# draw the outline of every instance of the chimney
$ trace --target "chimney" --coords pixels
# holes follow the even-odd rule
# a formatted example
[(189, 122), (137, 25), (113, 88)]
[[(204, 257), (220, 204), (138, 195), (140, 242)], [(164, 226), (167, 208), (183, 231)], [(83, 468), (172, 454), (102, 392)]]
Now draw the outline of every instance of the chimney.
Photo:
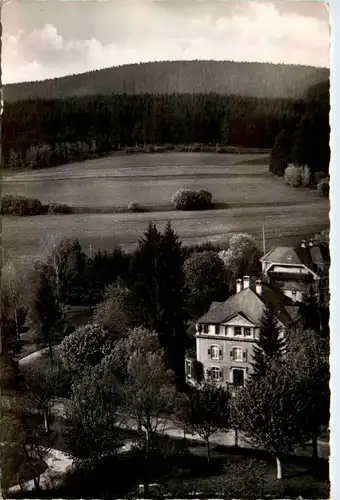
[(241, 292), (242, 290), (242, 281), (241, 279), (237, 279), (236, 282), (236, 292), (237, 294)]
[(250, 287), (250, 277), (248, 276), (244, 276), (243, 279), (243, 289), (246, 289)]
[(258, 295), (262, 295), (262, 284), (261, 280), (257, 280), (256, 283), (256, 288), (255, 286), (256, 292)]
[(302, 240), (301, 245), (302, 248), (306, 248), (306, 244), (305, 240)]

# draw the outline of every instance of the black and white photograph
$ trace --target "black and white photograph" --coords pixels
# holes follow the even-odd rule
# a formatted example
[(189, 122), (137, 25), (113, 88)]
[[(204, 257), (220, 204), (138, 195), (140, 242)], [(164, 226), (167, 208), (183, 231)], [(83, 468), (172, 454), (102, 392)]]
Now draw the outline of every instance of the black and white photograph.
[(0, 159), (1, 169), (0, 400), (0, 499), (123, 499), (326, 500), (330, 498), (330, 304), (330, 168), (331, 8), (326, 2), (298, 0), (0, 0)]

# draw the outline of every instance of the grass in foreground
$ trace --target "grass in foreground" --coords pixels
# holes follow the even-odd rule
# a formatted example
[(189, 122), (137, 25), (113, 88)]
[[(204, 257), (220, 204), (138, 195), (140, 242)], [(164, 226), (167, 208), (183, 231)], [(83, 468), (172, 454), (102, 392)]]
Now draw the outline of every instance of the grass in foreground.
[[(185, 448), (182, 440), (166, 438), (164, 442), (165, 450), (162, 455), (157, 455), (147, 460), (143, 453), (131, 451), (114, 458), (109, 457), (102, 459), (99, 465), (91, 470), (79, 470), (67, 475), (63, 486), (57, 490), (33, 493), (31, 498), (130, 498), (137, 495), (138, 486), (146, 476), (150, 483), (158, 483), (160, 487), (160, 495), (175, 498), (188, 498), (192, 494), (197, 498), (246, 498), (250, 499), (296, 497), (300, 495), (304, 498), (329, 498), (328, 461), (320, 460), (318, 465), (319, 471), (315, 473), (312, 459), (308, 457), (287, 457), (283, 462), (284, 479), (276, 481), (275, 461), (263, 451), (238, 448), (214, 447), (210, 464), (207, 463), (204, 446), (190, 443)], [(130, 434), (125, 437), (130, 440), (135, 436)]]

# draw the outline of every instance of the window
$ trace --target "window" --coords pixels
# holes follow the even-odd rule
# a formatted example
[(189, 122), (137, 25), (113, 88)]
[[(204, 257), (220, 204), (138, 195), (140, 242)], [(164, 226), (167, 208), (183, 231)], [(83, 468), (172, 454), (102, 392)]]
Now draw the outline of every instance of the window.
[(214, 359), (219, 359), (220, 357), (220, 350), (219, 346), (215, 345), (214, 345), (212, 346), (211, 347), (211, 358)]
[(238, 369), (234, 369), (233, 372), (233, 384), (237, 386), (243, 386), (244, 384), (244, 370)]
[(245, 326), (244, 331), (245, 336), (249, 336), (248, 337), (252, 335), (252, 329), (250, 327), (246, 327)]
[(219, 325), (215, 325), (215, 335), (219, 335), (220, 333), (220, 326)]
[(230, 358), (234, 361), (242, 362), (243, 361), (247, 361), (247, 349), (244, 349), (240, 347), (234, 347), (230, 352)]
[(238, 347), (237, 348), (233, 348), (233, 357), (234, 361), (243, 361), (243, 349)]
[(211, 370), (211, 376), (212, 380), (221, 381), (222, 379), (222, 369), (221, 371), (219, 367), (212, 367)]
[(188, 378), (191, 378), (192, 374), (192, 365), (191, 361), (187, 360), (186, 361), (186, 374)]
[(209, 328), (207, 324), (204, 324), (203, 327), (203, 333), (207, 334), (209, 330)]
[(242, 334), (242, 328), (240, 327), (234, 327), (234, 335), (237, 336), (241, 336)]

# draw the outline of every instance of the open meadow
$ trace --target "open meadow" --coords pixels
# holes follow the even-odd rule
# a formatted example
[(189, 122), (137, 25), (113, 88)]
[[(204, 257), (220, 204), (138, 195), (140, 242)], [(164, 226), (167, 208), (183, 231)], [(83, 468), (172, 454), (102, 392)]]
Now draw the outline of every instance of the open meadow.
[[(229, 155), (210, 153), (167, 153), (163, 154), (117, 155), (42, 170), (28, 171), (4, 175), (2, 181), (2, 193), (39, 198), (44, 204), (49, 201), (111, 213), (78, 213), (70, 215), (47, 215), (28, 217), (2, 217), (2, 243), (4, 250), (23, 256), (39, 254), (50, 235), (77, 238), (85, 248), (91, 244), (93, 248), (108, 248), (118, 244), (126, 248), (132, 248), (150, 220), (162, 227), (169, 219), (184, 242), (199, 242), (207, 239), (221, 241), (227, 232), (245, 231), (254, 235), (259, 241), (262, 237), (262, 225), (265, 224), (267, 244), (293, 243), (327, 227), (329, 223), (329, 201), (311, 189), (289, 187), (268, 172), (268, 156), (256, 154)], [(171, 206), (171, 197), (180, 188), (206, 189), (211, 192), (216, 205), (213, 210), (197, 212), (175, 212)], [(113, 213), (118, 209), (127, 208), (129, 201), (137, 202), (146, 211), (139, 213)]]

